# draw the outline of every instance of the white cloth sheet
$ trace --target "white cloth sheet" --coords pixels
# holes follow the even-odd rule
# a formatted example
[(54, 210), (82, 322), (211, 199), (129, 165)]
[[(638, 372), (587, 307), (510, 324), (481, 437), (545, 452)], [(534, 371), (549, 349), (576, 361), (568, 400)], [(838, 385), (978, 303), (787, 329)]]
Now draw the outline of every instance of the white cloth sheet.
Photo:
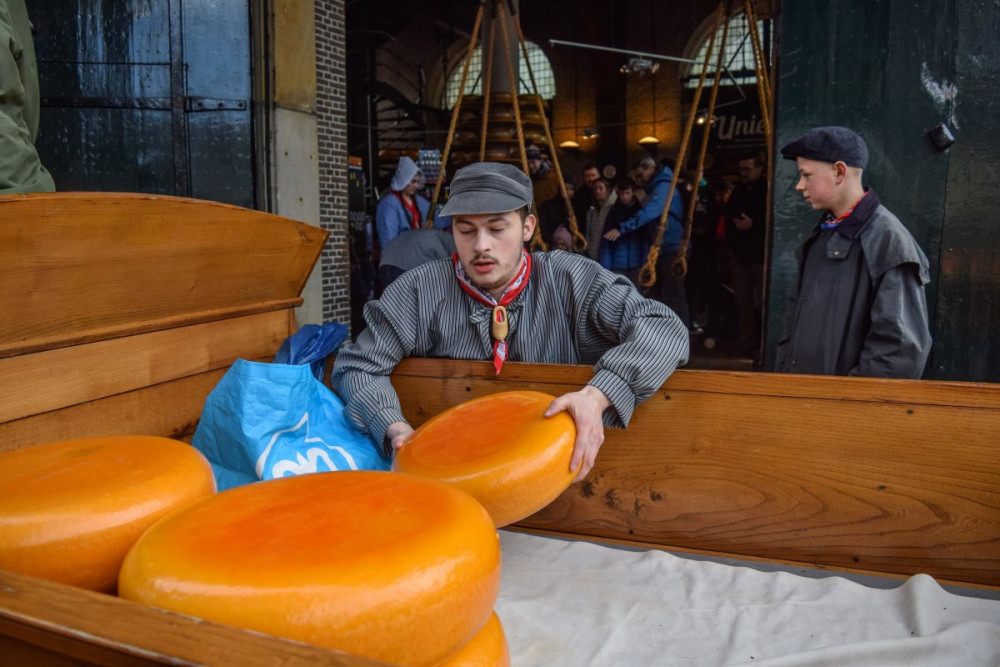
[(751, 665), (782, 666), (919, 666), (994, 667), (1000, 664), (1000, 601), (951, 594), (928, 575), (917, 575), (888, 590), (868, 587), (839, 576), (815, 578), (679, 557), (658, 550), (640, 551), (500, 530), (503, 559), (502, 585), (496, 608), (506, 631), (513, 667), (611, 667)]

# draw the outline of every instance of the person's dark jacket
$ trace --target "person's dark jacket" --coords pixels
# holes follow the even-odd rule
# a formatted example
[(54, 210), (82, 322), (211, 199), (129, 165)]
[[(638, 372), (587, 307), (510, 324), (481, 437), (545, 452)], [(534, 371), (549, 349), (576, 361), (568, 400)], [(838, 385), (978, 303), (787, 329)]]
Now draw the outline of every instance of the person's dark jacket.
[(571, 199), (571, 203), (578, 225), (582, 227), (586, 218), (586, 214), (593, 202), (593, 193), (591, 187), (581, 183), (576, 189)]
[(911, 235), (897, 218), (881, 205), (874, 191), (870, 190), (854, 212), (834, 229), (825, 230), (819, 224), (796, 253), (799, 269), (796, 287), (788, 302), (784, 334), (777, 346), (776, 371), (828, 375), (849, 375), (895, 378), (920, 378), (931, 347), (925, 286), (930, 281), (928, 260)]
[(566, 201), (560, 193), (538, 206), (538, 215), (539, 233), (547, 246), (551, 246), (553, 233), (562, 225), (569, 227), (569, 215)]
[[(749, 184), (737, 183), (727, 203), (725, 211), (725, 237), (735, 261), (745, 264), (762, 264), (764, 260), (767, 196), (767, 182), (762, 178)], [(754, 221), (749, 230), (741, 230), (736, 227), (733, 219), (744, 213)]]

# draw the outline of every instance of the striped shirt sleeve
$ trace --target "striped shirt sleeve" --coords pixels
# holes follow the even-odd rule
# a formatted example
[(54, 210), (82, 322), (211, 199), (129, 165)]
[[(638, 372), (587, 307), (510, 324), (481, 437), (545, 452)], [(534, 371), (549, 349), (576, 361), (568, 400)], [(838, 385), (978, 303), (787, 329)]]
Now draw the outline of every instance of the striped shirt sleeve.
[[(385, 432), (392, 423), (405, 421), (398, 397), (390, 381), (390, 375), (401, 360), (413, 353), (416, 318), (416, 304), (407, 304), (405, 282), (401, 277), (394, 283), (395, 289), (387, 289), (381, 300), (368, 302), (364, 307), (364, 316), (368, 324), (355, 343), (344, 345), (337, 355), (331, 381), (332, 388), (344, 401), (347, 415), (358, 428), (383, 445), (384, 455), (392, 456), (385, 444)], [(405, 314), (408, 309), (412, 313), (409, 318)]]
[[(585, 281), (574, 280), (574, 285), (584, 283), (588, 288), (579, 300), (582, 305), (576, 313), (576, 336), (583, 360), (597, 356), (593, 377), (589, 383), (607, 396), (614, 408), (605, 411), (604, 422), (607, 427), (626, 428), (636, 406), (651, 396), (678, 366), (687, 363), (689, 352), (689, 335), (681, 319), (663, 303), (642, 297), (626, 278), (590, 263), (575, 270), (589, 273)], [(567, 260), (578, 261), (571, 256)]]

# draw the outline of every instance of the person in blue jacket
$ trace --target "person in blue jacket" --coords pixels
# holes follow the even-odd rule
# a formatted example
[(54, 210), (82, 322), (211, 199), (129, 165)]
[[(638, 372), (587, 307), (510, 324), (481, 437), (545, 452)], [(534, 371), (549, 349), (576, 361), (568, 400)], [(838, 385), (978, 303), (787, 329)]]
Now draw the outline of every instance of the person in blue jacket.
[[(690, 327), (690, 323), (683, 276), (676, 275), (673, 269), (674, 261), (683, 243), (683, 218), (684, 206), (679, 189), (675, 189), (670, 205), (667, 224), (662, 241), (656, 268), (657, 280), (649, 295), (667, 305)], [(659, 166), (652, 157), (644, 157), (635, 170), (636, 180), (645, 188), (647, 195), (640, 210), (605, 233), (604, 238), (614, 242), (622, 235), (643, 228), (647, 228), (650, 238), (654, 240), (674, 175), (666, 159)]]
[[(418, 193), (423, 184), (423, 174), (415, 162), (406, 155), (400, 159), (390, 185), (390, 191), (384, 195), (377, 205), (375, 216), (376, 226), (381, 247), (385, 248), (394, 239), (401, 234), (422, 227), (429, 211), (430, 202)], [(447, 227), (448, 218), (435, 218), (435, 228)]]

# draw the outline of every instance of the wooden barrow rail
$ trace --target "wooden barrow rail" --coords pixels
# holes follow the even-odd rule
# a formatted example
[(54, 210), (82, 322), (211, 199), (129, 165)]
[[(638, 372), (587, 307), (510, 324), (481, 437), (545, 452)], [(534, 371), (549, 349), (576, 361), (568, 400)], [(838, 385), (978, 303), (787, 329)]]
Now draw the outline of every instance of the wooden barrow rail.
[[(592, 474), (519, 527), (569, 537), (897, 576), (926, 572), (945, 582), (996, 588), (1000, 586), (1000, 463), (995, 449), (1000, 425), (1000, 385), (816, 377), (680, 370), (636, 412), (628, 431), (610, 430)], [(130, 432), (190, 438), (207, 394), (236, 358), (268, 360), (294, 328), (292, 309), (326, 238), (326, 232), (284, 218), (213, 203), (166, 197), (88, 193), (0, 197), (0, 451), (72, 437)], [(22, 664), (375, 664), (362, 659), (156, 610), (145, 606), (12, 573), (0, 572), (0, 655)], [(533, 389), (557, 395), (585, 384), (590, 368), (507, 363), (500, 378), (486, 362), (410, 359), (392, 374), (406, 415), (416, 425), (451, 405), (498, 390)]]

